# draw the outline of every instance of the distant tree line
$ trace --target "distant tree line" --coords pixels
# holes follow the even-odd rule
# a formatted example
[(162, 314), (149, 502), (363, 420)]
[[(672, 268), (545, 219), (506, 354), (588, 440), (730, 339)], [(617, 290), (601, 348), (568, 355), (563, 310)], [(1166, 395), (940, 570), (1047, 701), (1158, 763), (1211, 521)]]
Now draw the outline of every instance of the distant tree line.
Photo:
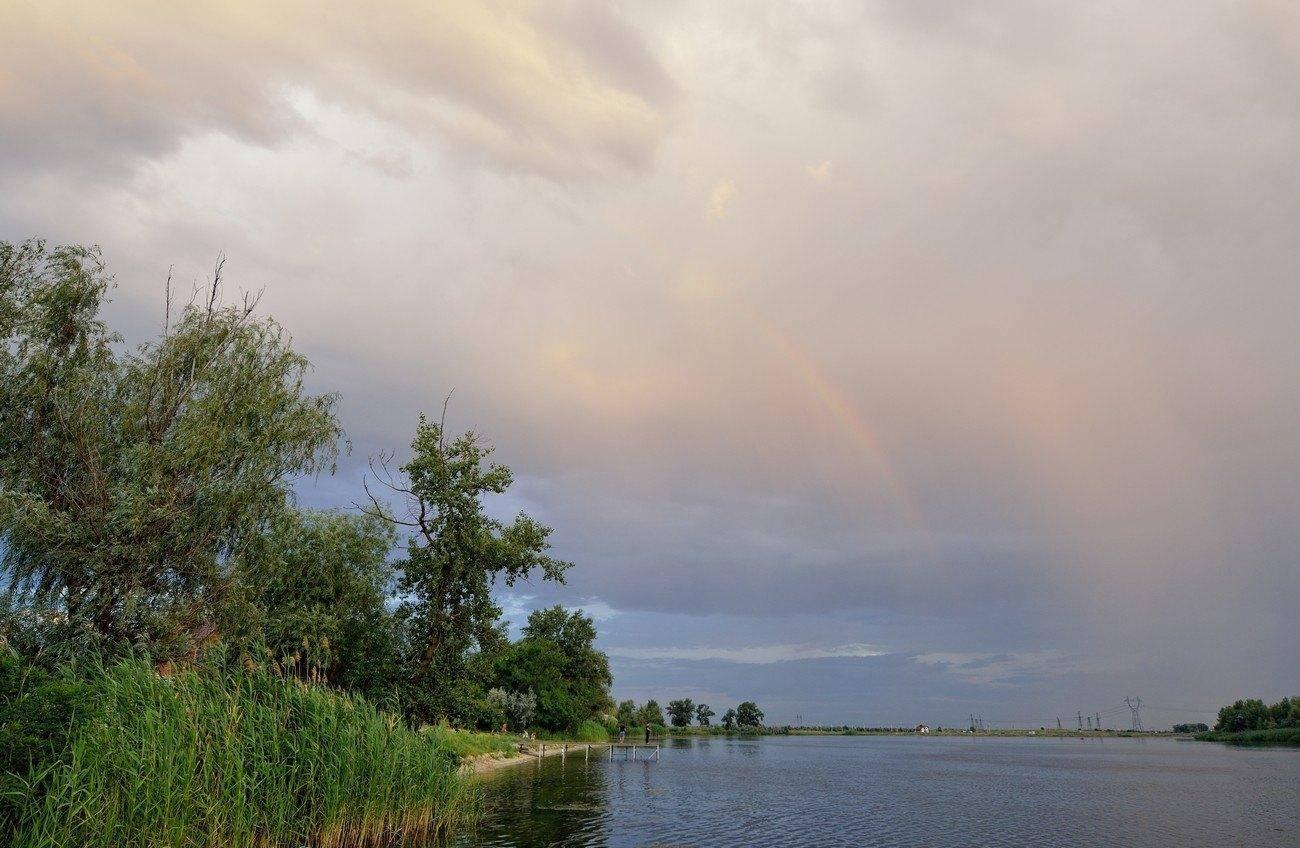
[(1204, 723), (1183, 723), (1181, 724), (1175, 724), (1171, 727), (1173, 732), (1186, 734), (1206, 732), (1210, 729), (1208, 725)]
[(559, 607), (533, 612), (519, 640), (511, 642), (491, 590), (533, 576), (561, 584), (570, 564), (549, 556), (551, 529), (522, 513), (505, 522), (488, 515), (484, 500), (508, 491), (513, 477), (475, 433), (449, 434), (442, 420), (418, 419), (407, 461), (394, 468), (389, 454), (376, 458), (356, 511), (304, 509), (293, 498), (295, 480), (334, 471), (343, 441), (335, 396), (307, 390), (308, 363), (279, 324), (257, 313), (257, 297), (225, 303), (219, 265), (210, 284), (177, 307), (169, 290), (158, 336), (130, 349), (101, 314), (113, 284), (97, 249), (0, 243), (0, 633), (1, 647), (49, 667), (82, 657), (149, 656), (163, 673), (213, 651), (308, 683), (359, 693), (417, 725), (443, 721), (465, 727), (537, 726), (561, 731), (610, 712), (611, 675), (591, 618)]
[(1300, 728), (1300, 696), (1283, 698), (1273, 705), (1266, 705), (1261, 699), (1251, 699), (1239, 700), (1220, 709), (1214, 731), (1235, 733), (1256, 730), (1266, 730), (1288, 728)]
[[(651, 699), (639, 708), (632, 699), (619, 702), (615, 718), (617, 723), (624, 726), (654, 725), (663, 726), (669, 723), (676, 728), (690, 727), (693, 720), (699, 727), (710, 727), (716, 713), (708, 704), (696, 703), (690, 697), (669, 701), (667, 708), (667, 723), (663, 711), (656, 700)], [(753, 701), (747, 701), (725, 712), (721, 718), (722, 726), (726, 729), (744, 728), (749, 729), (763, 726), (764, 714)]]

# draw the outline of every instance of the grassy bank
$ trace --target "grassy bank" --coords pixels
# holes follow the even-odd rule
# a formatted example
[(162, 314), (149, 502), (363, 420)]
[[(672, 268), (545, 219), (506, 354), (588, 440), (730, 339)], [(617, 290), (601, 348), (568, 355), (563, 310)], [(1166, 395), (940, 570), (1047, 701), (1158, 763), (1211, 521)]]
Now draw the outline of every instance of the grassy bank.
[(222, 846), (321, 846), (327, 848), (368, 845), (409, 834), (443, 830), (472, 818), (474, 799), (459, 773), (457, 754), (439, 733), (415, 733), (363, 701), (261, 673), (189, 671), (163, 679), (145, 662), (129, 661), (76, 676), (87, 695), (62, 749), (6, 785), (13, 848), (94, 848)]
[(1270, 729), (1252, 730), (1238, 732), (1212, 731), (1198, 734), (1194, 737), (1200, 741), (1222, 742), (1235, 745), (1300, 747), (1300, 728), (1274, 728)]

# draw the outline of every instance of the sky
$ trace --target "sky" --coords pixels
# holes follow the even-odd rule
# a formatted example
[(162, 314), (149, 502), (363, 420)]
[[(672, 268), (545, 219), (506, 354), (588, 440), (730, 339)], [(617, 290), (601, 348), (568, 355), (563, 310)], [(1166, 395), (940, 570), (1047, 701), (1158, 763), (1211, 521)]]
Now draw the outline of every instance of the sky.
[(553, 527), (554, 553), (575, 563), (566, 586), (526, 583), (499, 597), (512, 623), (557, 602), (595, 616), (621, 698), (693, 698), (721, 709), (752, 698), (772, 721), (866, 725), (1008, 723), (1039, 727), (1084, 712), (1127, 727), (1125, 696), (1141, 696), (1147, 726), (1213, 719), (1213, 709), (1242, 696), (1276, 698), (1300, 691), (1300, 339), (1300, 12), (1292, 3), (783, 2), (270, 4), (235, 2), (97, 4), (12, 0), (0, 5), (0, 239), (100, 244), (118, 280), (110, 318), (137, 341), (159, 331), (165, 278), (202, 285), (223, 254), (228, 287), (256, 291), (313, 363), (312, 388), (338, 392), (352, 450), (334, 476), (301, 483), (305, 504), (345, 507), (357, 499), (367, 457), (408, 445), (419, 412), (437, 412), (450, 391), (449, 427), (481, 433), (518, 481), (491, 509), (506, 517), (522, 509)]

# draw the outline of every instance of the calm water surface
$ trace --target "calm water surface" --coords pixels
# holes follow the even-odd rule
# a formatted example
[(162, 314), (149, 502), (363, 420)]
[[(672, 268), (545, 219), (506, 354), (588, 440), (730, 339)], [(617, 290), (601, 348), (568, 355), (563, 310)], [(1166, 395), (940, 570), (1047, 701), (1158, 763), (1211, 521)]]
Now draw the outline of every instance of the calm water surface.
[(573, 757), (506, 769), (485, 779), (488, 813), (477, 830), (454, 841), (455, 846), (721, 846), (1150, 846), (1157, 848), (1300, 845), (1300, 750), (1243, 749), (1177, 740), (852, 737), (669, 740), (658, 762)]

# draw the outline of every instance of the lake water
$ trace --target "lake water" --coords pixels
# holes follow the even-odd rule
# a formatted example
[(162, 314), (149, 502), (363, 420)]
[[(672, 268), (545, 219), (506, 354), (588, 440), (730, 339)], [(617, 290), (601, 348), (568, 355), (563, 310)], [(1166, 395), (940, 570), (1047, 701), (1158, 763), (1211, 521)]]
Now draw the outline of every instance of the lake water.
[(1238, 748), (1180, 740), (855, 737), (779, 737), (759, 739), (668, 740), (657, 763), (595, 756), (585, 765), (581, 755), (512, 767), (485, 778), (486, 818), (476, 831), (456, 839), (455, 846), (973, 846), (1139, 846), (1157, 848), (1300, 846), (1300, 751)]

